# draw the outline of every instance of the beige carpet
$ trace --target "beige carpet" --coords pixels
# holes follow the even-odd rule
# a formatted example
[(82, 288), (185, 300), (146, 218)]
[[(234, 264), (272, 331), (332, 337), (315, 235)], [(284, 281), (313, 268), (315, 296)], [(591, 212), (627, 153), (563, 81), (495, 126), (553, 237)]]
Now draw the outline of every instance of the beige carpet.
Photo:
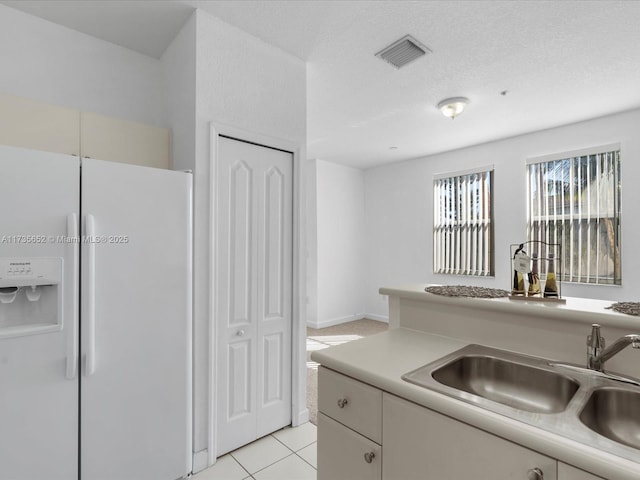
[(362, 319), (330, 327), (319, 329), (307, 328), (307, 406), (309, 410), (311, 423), (317, 424), (317, 378), (318, 364), (310, 360), (310, 355), (312, 351), (318, 350), (345, 343), (388, 330), (388, 324), (370, 319)]

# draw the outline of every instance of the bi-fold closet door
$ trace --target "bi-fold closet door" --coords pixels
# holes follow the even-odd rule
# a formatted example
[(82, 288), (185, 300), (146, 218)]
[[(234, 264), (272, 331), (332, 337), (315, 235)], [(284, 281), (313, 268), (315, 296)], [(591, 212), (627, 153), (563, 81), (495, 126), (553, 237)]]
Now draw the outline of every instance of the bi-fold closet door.
[(219, 136), (216, 163), (216, 231), (215, 235), (216, 295), (216, 365), (217, 405), (216, 428), (217, 437), (216, 454), (221, 455), (291, 423), (292, 287), (292, 223), (293, 157), (291, 153)]

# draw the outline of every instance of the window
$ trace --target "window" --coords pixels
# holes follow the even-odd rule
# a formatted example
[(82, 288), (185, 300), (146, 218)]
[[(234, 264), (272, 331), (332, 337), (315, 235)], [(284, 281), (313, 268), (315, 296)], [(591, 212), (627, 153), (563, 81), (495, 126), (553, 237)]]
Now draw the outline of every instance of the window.
[[(528, 161), (528, 239), (560, 244), (562, 251), (555, 254), (561, 256), (555, 270), (563, 281), (596, 284), (621, 284), (620, 233), (620, 145), (612, 145), (590, 150), (559, 155), (552, 159), (548, 157)], [(538, 252), (542, 256), (546, 256), (546, 252)], [(541, 265), (542, 270), (547, 266)]]
[(494, 276), (493, 213), (492, 185), (493, 181), (493, 166), (471, 172), (463, 172), (455, 174), (437, 175), (434, 180), (434, 273), (480, 276)]

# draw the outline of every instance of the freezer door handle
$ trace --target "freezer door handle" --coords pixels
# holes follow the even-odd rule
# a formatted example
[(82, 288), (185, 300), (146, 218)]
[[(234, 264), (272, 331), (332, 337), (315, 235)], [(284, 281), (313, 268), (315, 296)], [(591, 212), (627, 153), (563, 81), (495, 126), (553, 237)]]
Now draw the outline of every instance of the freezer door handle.
[(95, 372), (96, 364), (95, 333), (95, 252), (96, 245), (95, 240), (96, 235), (95, 220), (94, 215), (88, 214), (85, 217), (85, 228), (87, 247), (87, 268), (85, 271), (87, 275), (86, 284), (87, 289), (86, 304), (86, 330), (87, 328), (85, 355), (85, 375), (90, 376)]
[(78, 314), (79, 304), (78, 297), (79, 287), (78, 256), (79, 245), (78, 226), (78, 218), (76, 213), (70, 213), (67, 217), (67, 236), (72, 240), (68, 243), (70, 250), (72, 262), (70, 268), (72, 269), (73, 281), (71, 288), (71, 311), (68, 338), (66, 369), (66, 378), (72, 380), (76, 378), (77, 373), (79, 337), (78, 336)]

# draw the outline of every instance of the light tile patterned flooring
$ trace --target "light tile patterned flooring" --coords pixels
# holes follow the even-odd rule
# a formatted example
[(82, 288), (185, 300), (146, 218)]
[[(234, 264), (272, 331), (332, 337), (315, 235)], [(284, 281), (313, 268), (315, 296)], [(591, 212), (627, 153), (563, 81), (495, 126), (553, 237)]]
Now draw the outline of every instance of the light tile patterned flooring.
[(317, 435), (316, 426), (309, 422), (297, 427), (287, 427), (228, 454), (218, 459), (215, 465), (195, 475), (193, 480), (243, 480), (247, 479), (264, 480), (316, 480), (316, 441)]

